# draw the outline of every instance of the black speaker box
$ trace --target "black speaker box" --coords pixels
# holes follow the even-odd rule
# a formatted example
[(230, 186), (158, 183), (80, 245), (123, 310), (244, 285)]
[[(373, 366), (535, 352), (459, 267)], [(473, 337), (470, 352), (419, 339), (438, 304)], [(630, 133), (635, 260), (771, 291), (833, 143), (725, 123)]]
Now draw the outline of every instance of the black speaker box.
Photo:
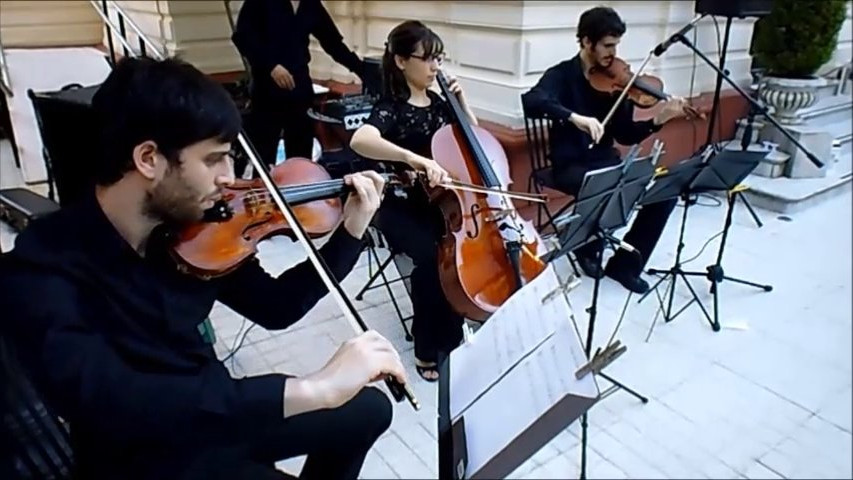
[(738, 18), (753, 17), (761, 17), (769, 14), (772, 6), (772, 0), (695, 0), (695, 13), (708, 15)]

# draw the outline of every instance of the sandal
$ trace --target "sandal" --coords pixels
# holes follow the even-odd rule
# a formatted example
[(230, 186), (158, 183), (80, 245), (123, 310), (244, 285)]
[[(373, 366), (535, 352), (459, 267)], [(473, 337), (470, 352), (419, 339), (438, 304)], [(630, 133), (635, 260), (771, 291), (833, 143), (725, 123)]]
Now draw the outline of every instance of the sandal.
[[(423, 366), (416, 363), (415, 366), (417, 372), (425, 381), (430, 382), (436, 382), (438, 379), (438, 368), (437, 364)], [(434, 377), (432, 376), (429, 377), (424, 374), (428, 372), (435, 375)]]

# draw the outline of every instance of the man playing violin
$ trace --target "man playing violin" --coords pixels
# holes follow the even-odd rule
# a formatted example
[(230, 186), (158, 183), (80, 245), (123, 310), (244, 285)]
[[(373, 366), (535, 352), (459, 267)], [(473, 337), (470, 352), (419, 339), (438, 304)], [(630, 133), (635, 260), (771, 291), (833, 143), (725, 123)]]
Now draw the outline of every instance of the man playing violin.
[[(638, 144), (661, 128), (668, 121), (687, 116), (685, 100), (675, 97), (665, 102), (653, 119), (642, 121), (633, 120), (634, 106), (628, 101), (622, 102), (607, 125), (601, 125), (618, 96), (597, 91), (590, 85), (589, 74), (594, 68), (607, 68), (616, 57), (616, 48), (627, 28), (616, 12), (608, 7), (595, 7), (584, 12), (580, 17), (577, 29), (579, 52), (572, 58), (549, 68), (533, 88), (521, 96), (526, 111), (536, 116), (546, 115), (556, 120), (550, 138), (553, 173), (558, 189), (576, 196), (587, 171), (615, 165), (621, 163), (619, 151), (614, 146), (614, 141), (624, 145)], [(604, 269), (594, 259), (601, 246), (596, 240), (574, 250), (578, 262), (586, 274), (594, 278), (609, 276), (633, 292), (644, 293), (650, 286), (640, 275), (661, 234), (677, 201), (673, 200), (643, 206), (623, 240), (637, 249), (641, 257), (622, 249), (618, 250)]]
[[(228, 275), (205, 280), (179, 271), (168, 249), (172, 231), (198, 220), (235, 178), (230, 150), (241, 128), (239, 113), (224, 88), (193, 67), (175, 59), (161, 61), (128, 58), (116, 65), (91, 102), (100, 124), (103, 150), (95, 167), (97, 187), (90, 197), (33, 223), (17, 237), (15, 249), (1, 258), (0, 297), (3, 336), (15, 346), (21, 362), (50, 408), (69, 422), (78, 479), (261, 479), (286, 478), (273, 466), (277, 460), (306, 454), (303, 478), (357, 478), (368, 450), (390, 424), (393, 410), (387, 396), (367, 385), (390, 374), (404, 384), (406, 375), (394, 347), (376, 332), (368, 332), (344, 343), (321, 370), (300, 378), (274, 373), (233, 379), (198, 330), (217, 300), (267, 329), (284, 329), (298, 321), (328, 292), (312, 265), (306, 261), (273, 278), (254, 257)], [(339, 281), (352, 270), (360, 252), (362, 235), (380, 203), (385, 181), (373, 171), (345, 177), (353, 192), (344, 205), (343, 220), (319, 252)]]

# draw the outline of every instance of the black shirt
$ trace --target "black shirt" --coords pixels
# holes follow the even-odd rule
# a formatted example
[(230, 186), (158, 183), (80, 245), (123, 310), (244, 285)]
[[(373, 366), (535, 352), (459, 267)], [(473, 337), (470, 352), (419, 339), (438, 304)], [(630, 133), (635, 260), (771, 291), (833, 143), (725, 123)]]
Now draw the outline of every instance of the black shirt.
[[(426, 90), (431, 104), (422, 107), (410, 104), (407, 100), (385, 96), (375, 103), (369, 116), (364, 123), (376, 127), (384, 139), (400, 147), (427, 158), (432, 158), (431, 145), (433, 135), (442, 127), (452, 122), (452, 113), (449, 105), (437, 92)], [(409, 189), (405, 198), (392, 195), (385, 196), (382, 207), (392, 207), (405, 205), (413, 215), (435, 215), (437, 210), (429, 208), (429, 200), (425, 190), (417, 185)], [(383, 168), (390, 171), (411, 170), (407, 165), (399, 162), (382, 162)]]
[[(242, 437), (283, 418), (285, 375), (273, 374), (233, 379), (198, 330), (217, 300), (266, 329), (283, 329), (296, 322), (328, 292), (311, 264), (305, 261), (275, 278), (266, 273), (255, 258), (228, 275), (205, 281), (179, 272), (166, 249), (165, 229), (154, 230), (143, 258), (116, 231), (93, 196), (32, 223), (17, 237), (15, 249), (2, 257), (0, 272), (0, 333), (14, 342), (23, 364), (48, 402), (70, 424), (77, 460), (87, 479), (106, 478), (109, 472), (124, 472), (122, 478), (172, 478), (164, 458), (218, 444), (240, 443)], [(339, 281), (351, 270), (358, 257), (362, 243), (340, 227), (320, 251)]]
[(384, 97), (374, 104), (372, 111), (365, 124), (372, 125), (378, 129), (382, 137), (400, 147), (411, 151), (427, 158), (431, 158), (431, 141), (435, 132), (452, 121), (452, 113), (449, 105), (440, 95), (433, 91), (427, 89), (427, 94), (430, 100), (430, 105), (423, 107), (416, 106), (403, 99)]
[[(323, 49), (334, 60), (359, 76), (363, 77), (363, 61), (345, 45), (341, 34), (320, 0), (301, 0), (295, 13), (289, 0), (246, 0), (241, 7), (232, 40), (240, 52), (250, 63), (255, 94), (268, 98), (309, 98), (313, 96), (313, 88), (309, 70), (310, 56), (309, 47), (310, 35), (314, 34)], [(295, 89), (291, 91), (278, 87), (271, 78), (271, 72), (278, 63), (291, 73), (296, 83)]]
[(623, 145), (633, 145), (641, 142), (650, 135), (660, 129), (652, 120), (634, 122), (634, 106), (630, 101), (624, 100), (604, 128), (604, 133), (598, 144), (590, 150), (591, 136), (577, 128), (567, 120), (572, 113), (604, 120), (618, 96), (603, 93), (593, 89), (584, 75), (582, 62), (579, 55), (549, 68), (533, 88), (522, 95), (522, 102), (528, 115), (539, 117), (546, 116), (555, 120), (553, 133), (549, 136), (553, 166), (555, 173), (567, 168), (570, 163), (580, 163), (595, 167), (612, 165), (619, 162), (619, 153), (614, 147), (614, 141)]

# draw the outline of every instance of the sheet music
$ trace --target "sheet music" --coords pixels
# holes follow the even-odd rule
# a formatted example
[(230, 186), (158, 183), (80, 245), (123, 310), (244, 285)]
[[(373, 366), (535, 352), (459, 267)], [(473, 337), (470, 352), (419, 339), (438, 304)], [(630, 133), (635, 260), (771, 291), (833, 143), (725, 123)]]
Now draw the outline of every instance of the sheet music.
[(560, 286), (552, 264), (547, 269), (508, 299), (472, 337), (469, 341), (452, 352), (450, 364), (451, 376), (451, 389), (450, 416), (454, 419), (482, 392), (503, 375), (525, 355), (548, 335), (555, 331), (558, 322), (569, 322), (570, 310), (560, 311), (560, 302), (550, 301), (543, 305), (541, 299)]
[(517, 292), (483, 325), (470, 342), (453, 351), (450, 360), (450, 415), (455, 420), (464, 411), (468, 454), (467, 477), (476, 472), (544, 413), (569, 394), (593, 398), (597, 397), (598, 389), (592, 374), (576, 380), (574, 372), (587, 362), (578, 333), (571, 320), (571, 310), (563, 293), (559, 292), (543, 304), (542, 300), (560, 286), (552, 264), (536, 279)]

